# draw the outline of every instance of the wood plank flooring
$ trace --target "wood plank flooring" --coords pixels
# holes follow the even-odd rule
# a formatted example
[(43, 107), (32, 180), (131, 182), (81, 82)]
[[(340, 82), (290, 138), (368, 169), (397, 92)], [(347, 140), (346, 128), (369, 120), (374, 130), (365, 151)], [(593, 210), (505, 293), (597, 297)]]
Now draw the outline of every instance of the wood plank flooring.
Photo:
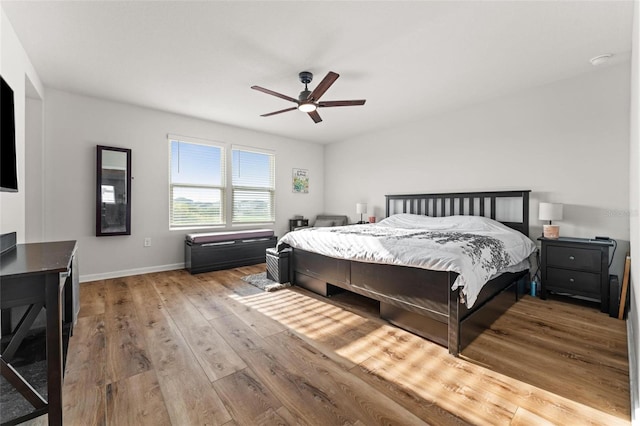
[[(81, 312), (69, 349), (63, 397), (65, 425), (352, 425), (497, 425), (566, 424), (623, 425), (631, 423), (625, 323), (587, 307), (551, 300), (543, 301), (526, 295), (456, 359), (441, 347), (386, 323), (377, 317), (377, 303), (346, 292), (327, 299), (295, 287), (271, 293), (262, 292), (239, 279), (244, 275), (265, 271), (265, 264), (192, 276), (179, 270), (81, 284)], [(29, 423), (45, 424), (46, 415)]]

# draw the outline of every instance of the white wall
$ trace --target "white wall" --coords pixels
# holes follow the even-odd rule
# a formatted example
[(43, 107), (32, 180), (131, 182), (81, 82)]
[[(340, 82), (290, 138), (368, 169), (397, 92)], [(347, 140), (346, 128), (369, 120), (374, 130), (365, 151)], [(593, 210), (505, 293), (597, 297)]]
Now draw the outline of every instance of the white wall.
[(26, 85), (28, 80), (38, 94), (43, 94), (43, 86), (13, 28), (6, 16), (4, 10), (0, 8), (0, 73), (12, 89), (14, 93), (15, 111), (15, 126), (19, 191), (16, 193), (0, 192), (0, 233), (17, 232), (18, 243), (25, 242), (25, 215), (25, 197), (28, 190), (25, 180), (25, 113)]
[[(296, 213), (311, 217), (323, 211), (323, 146), (316, 144), (292, 140), (154, 110), (47, 89), (45, 104), (45, 239), (50, 240), (76, 239), (79, 243), (80, 272), (82, 281), (183, 267), (184, 259), (184, 237), (187, 231), (169, 231), (169, 167), (167, 133), (275, 150), (276, 154), (276, 234), (281, 235), (287, 230), (289, 218)], [(132, 148), (132, 234), (128, 236), (95, 237), (95, 207), (96, 145)], [(291, 186), (292, 167), (308, 169), (310, 174), (310, 194), (293, 194)], [(152, 238), (152, 247), (143, 247), (144, 237)]]
[(629, 63), (597, 70), (587, 74), (459, 110), (428, 117), (423, 120), (327, 146), (325, 150), (325, 210), (335, 213), (349, 214), (355, 220), (355, 205), (359, 200), (375, 207), (375, 216), (384, 217), (384, 194), (516, 189), (531, 189), (531, 235), (540, 235), (542, 224), (537, 219), (538, 201), (564, 202), (564, 221), (558, 222), (562, 235), (581, 237), (604, 235), (623, 240), (629, 240), (629, 222), (626, 213), (629, 200)]
[(25, 189), (25, 221), (26, 225), (25, 234), (25, 243), (44, 241), (44, 190), (43, 173), (44, 131), (43, 100), (32, 98), (28, 94), (26, 99), (25, 120)]
[(631, 265), (631, 287), (630, 308), (627, 323), (629, 345), (632, 412), (632, 420), (634, 425), (640, 423), (640, 378), (638, 374), (640, 347), (640, 327), (638, 311), (640, 304), (640, 292), (636, 287), (638, 280), (633, 279), (640, 270), (638, 263), (640, 259), (640, 236), (639, 220), (640, 210), (640, 137), (638, 129), (638, 124), (640, 111), (639, 107), (640, 51), (640, 3), (634, 2), (632, 42), (631, 89), (630, 138), (630, 204), (629, 208), (631, 253), (632, 260)]

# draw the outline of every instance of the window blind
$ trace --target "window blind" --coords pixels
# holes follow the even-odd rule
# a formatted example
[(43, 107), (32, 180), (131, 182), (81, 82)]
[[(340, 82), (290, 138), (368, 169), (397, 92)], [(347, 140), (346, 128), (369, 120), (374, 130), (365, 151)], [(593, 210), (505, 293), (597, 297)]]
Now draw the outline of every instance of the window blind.
[(273, 222), (275, 218), (275, 157), (273, 153), (257, 151), (244, 148), (232, 148), (232, 223), (256, 223)]
[(225, 164), (224, 147), (181, 140), (170, 139), (171, 158), (170, 189), (170, 227), (206, 226), (224, 224), (225, 198), (224, 194), (225, 170)]

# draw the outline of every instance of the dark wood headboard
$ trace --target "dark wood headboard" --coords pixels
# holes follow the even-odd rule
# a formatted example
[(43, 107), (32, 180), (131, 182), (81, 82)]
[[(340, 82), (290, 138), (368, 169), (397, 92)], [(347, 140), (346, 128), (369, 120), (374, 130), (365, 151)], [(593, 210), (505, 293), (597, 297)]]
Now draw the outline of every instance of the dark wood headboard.
[(530, 190), (515, 190), (511, 191), (473, 192), (449, 193), (391, 195), (386, 195), (386, 217), (400, 213), (407, 213), (437, 217), (457, 215), (482, 216), (496, 220), (496, 200), (501, 198), (508, 199), (521, 200), (521, 212), (519, 205), (518, 209), (521, 214), (521, 220), (506, 221), (498, 220), (502, 223), (526, 235), (529, 235), (529, 196)]

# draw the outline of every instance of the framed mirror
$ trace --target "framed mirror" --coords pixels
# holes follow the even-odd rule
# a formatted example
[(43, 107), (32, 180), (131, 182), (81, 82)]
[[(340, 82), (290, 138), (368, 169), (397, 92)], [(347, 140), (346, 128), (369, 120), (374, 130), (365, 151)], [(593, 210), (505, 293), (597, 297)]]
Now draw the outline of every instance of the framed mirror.
[(96, 208), (96, 236), (131, 235), (131, 149), (111, 147), (97, 145)]

